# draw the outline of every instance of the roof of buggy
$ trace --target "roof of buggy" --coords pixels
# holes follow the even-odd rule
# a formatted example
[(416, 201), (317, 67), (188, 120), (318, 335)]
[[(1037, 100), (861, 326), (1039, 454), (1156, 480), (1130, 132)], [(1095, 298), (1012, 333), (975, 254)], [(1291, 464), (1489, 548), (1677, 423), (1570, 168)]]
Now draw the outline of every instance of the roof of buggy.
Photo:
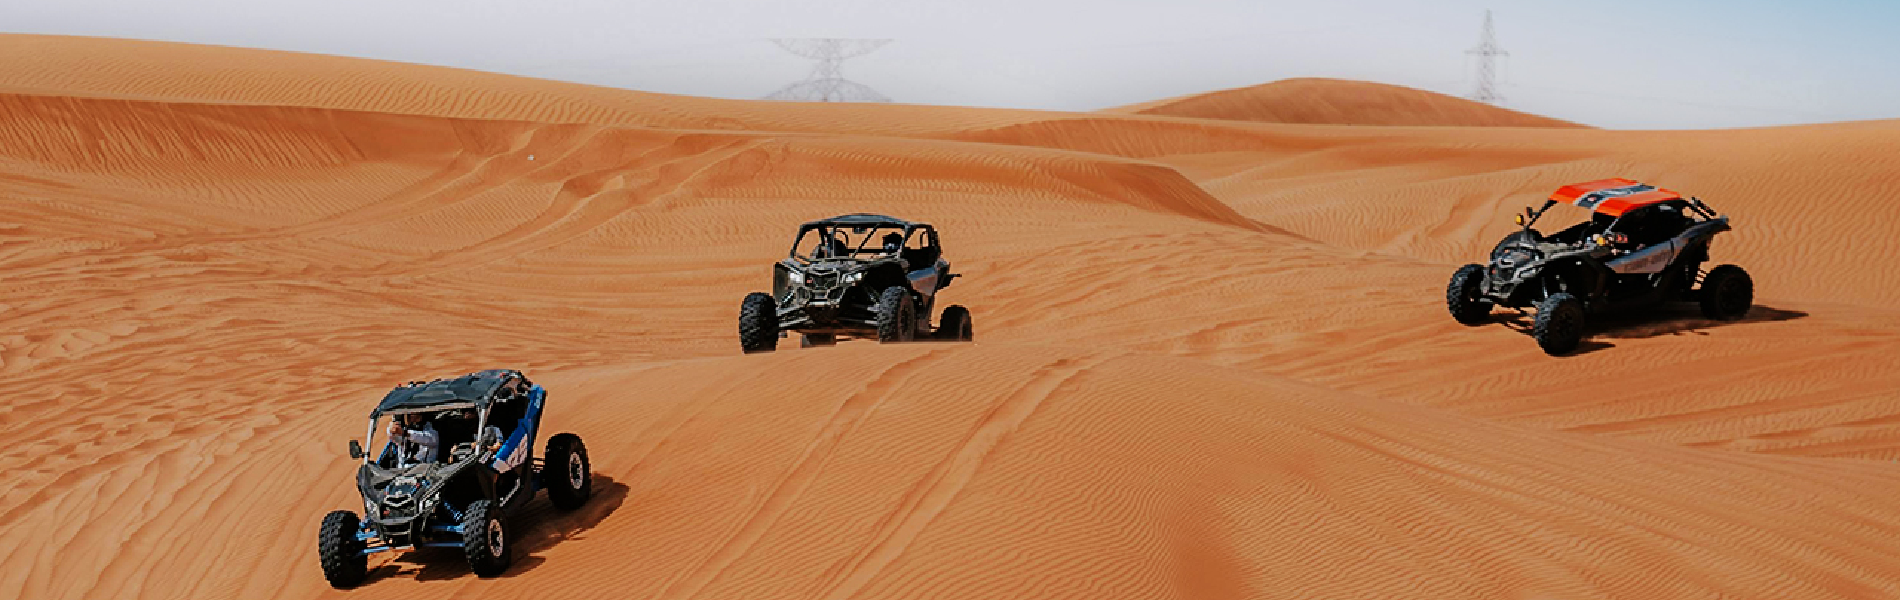
[(395, 388), (386, 395), (371, 414), (371, 419), (392, 411), (400, 412), (454, 404), (472, 404), (479, 408), (487, 405), (493, 400), (494, 392), (503, 385), (520, 376), (518, 371), (506, 369), (494, 369), (481, 371), (454, 378), (407, 384)]
[(853, 225), (903, 227), (925, 226), (927, 224), (908, 221), (889, 216), (865, 213), (854, 213), (817, 220), (805, 223), (803, 227), (811, 227), (825, 225)]
[(1560, 188), (1549, 197), (1551, 201), (1567, 203), (1608, 215), (1619, 217), (1631, 210), (1683, 197), (1677, 192), (1621, 178), (1611, 178), (1568, 185)]

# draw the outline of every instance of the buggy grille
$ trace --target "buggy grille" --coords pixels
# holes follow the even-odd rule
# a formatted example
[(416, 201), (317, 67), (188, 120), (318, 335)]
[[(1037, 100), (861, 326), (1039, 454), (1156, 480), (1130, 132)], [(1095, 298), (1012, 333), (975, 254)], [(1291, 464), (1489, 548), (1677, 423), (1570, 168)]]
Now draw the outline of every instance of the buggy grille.
[(1495, 279), (1507, 280), (1513, 278), (1520, 269), (1534, 262), (1539, 258), (1539, 254), (1534, 250), (1519, 246), (1510, 246), (1498, 250), (1493, 256), (1490, 268), (1490, 275)]

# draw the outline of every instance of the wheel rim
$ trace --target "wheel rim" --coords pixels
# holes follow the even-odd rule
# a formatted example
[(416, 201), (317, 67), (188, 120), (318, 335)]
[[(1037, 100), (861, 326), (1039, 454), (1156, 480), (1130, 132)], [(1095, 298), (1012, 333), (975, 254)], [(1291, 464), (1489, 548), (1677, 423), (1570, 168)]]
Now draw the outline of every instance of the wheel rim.
[(568, 465), (568, 479), (572, 489), (577, 490), (581, 489), (585, 482), (586, 470), (583, 461), (583, 456), (578, 452), (574, 452), (570, 454)]
[(501, 522), (497, 519), (491, 518), (488, 522), (487, 541), (488, 549), (491, 555), (495, 557), (502, 557), (505, 549), (505, 540)]

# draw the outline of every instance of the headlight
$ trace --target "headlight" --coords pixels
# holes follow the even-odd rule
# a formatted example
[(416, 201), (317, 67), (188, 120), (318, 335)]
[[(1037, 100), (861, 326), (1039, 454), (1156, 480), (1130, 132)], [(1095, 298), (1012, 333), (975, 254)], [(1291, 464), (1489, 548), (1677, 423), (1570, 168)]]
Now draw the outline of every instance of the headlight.
[(788, 283), (794, 286), (803, 285), (804, 281), (804, 275), (801, 271), (786, 269)]
[(847, 274), (843, 276), (842, 281), (843, 285), (853, 285), (862, 279), (865, 273), (860, 271)]

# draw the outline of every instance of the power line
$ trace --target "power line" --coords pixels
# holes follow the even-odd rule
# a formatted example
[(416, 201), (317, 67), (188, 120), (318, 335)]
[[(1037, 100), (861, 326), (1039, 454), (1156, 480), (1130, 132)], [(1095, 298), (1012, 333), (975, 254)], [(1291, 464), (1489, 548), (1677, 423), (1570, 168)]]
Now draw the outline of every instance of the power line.
[(812, 73), (802, 80), (791, 84), (769, 95), (764, 99), (775, 100), (831, 102), (891, 102), (889, 98), (864, 85), (844, 79), (840, 72), (841, 63), (846, 59), (864, 55), (890, 42), (888, 39), (846, 39), (822, 38), (818, 39), (772, 39), (774, 43), (791, 53), (817, 61)]
[(1480, 44), (1466, 52), (1478, 57), (1478, 80), (1475, 89), (1469, 98), (1476, 101), (1497, 105), (1502, 103), (1503, 99), (1496, 89), (1496, 57), (1510, 55), (1496, 43), (1491, 12), (1486, 9)]

